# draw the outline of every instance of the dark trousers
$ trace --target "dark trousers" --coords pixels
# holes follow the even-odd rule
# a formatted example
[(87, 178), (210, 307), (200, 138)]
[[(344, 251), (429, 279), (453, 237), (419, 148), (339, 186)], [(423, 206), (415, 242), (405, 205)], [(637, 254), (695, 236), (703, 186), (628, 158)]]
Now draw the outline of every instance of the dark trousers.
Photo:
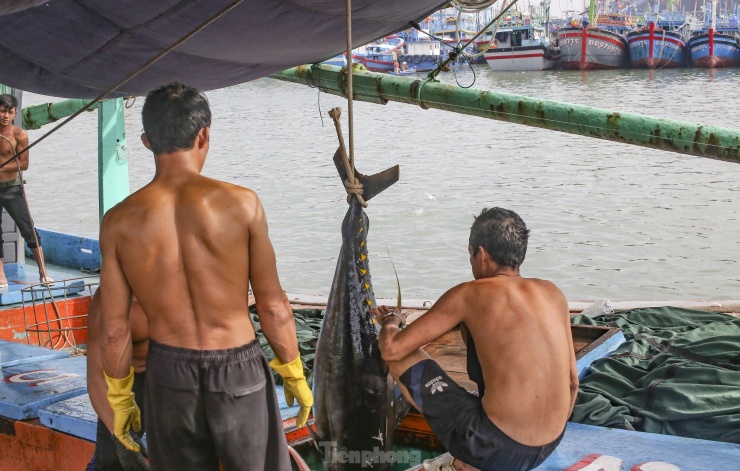
[[(116, 448), (114, 440), (116, 439), (107, 428), (100, 419), (98, 419), (95, 451), (92, 459), (85, 471), (124, 471), (117, 456)], [(142, 411), (142, 429), (139, 435), (143, 435), (146, 429), (146, 422), (144, 410), (145, 399), (146, 397), (145, 392), (146, 376), (144, 371), (140, 373), (135, 373), (133, 390), (136, 402)]]
[[(37, 248), (40, 244), (40, 238), (34, 229), (31, 217), (21, 185), (7, 187), (0, 187), (0, 207), (4, 208), (17, 226), (22, 236), (25, 240), (29, 248)], [(0, 258), (4, 257), (2, 238), (0, 233)], [(36, 244), (38, 238), (39, 245)]]
[(202, 351), (168, 346), (150, 340), (147, 361), (147, 390), (146, 413), (148, 422), (147, 437), (151, 470), (181, 471), (185, 470), (218, 471), (220, 461), (225, 470), (246, 471), (250, 470), (291, 471), (291, 465), (272, 376), (265, 356), (257, 340), (238, 348)]

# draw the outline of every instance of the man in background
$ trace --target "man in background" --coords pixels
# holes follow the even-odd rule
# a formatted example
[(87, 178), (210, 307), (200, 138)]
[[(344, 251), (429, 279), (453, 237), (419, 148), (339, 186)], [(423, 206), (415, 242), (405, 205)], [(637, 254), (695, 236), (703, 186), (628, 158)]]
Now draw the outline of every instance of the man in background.
[[(15, 96), (3, 93), (0, 97), (0, 164), (5, 163), (19, 152), (23, 152), (17, 157), (17, 162), (9, 162), (0, 169), (0, 207), (4, 209), (13, 220), (31, 251), (39, 269), (40, 282), (45, 283), (53, 282), (46, 272), (40, 238), (34, 227), (27, 201), (22, 184), (20, 171), (26, 171), (29, 166), (29, 152), (23, 150), (28, 147), (29, 139), (26, 131), (12, 124), (17, 113), (18, 100)], [(3, 269), (2, 259), (4, 255), (2, 238), (0, 233), (0, 288), (8, 288), (8, 281)]]

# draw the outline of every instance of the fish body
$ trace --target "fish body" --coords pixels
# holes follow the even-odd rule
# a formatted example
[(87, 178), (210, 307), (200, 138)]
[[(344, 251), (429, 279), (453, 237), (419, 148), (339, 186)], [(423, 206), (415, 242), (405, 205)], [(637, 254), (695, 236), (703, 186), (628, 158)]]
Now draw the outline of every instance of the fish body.
[[(342, 224), (342, 243), (314, 359), (313, 394), (314, 440), (324, 459), (327, 471), (366, 470), (388, 470), (392, 464), (385, 458), (392, 447), (392, 435), (397, 423), (394, 401), (394, 384), (386, 363), (382, 360), (377, 340), (379, 327), (369, 309), (376, 307), (370, 272), (367, 241), (369, 220), (361, 204), (353, 196)], [(364, 186), (366, 195), (374, 196), (398, 179), (398, 167), (368, 177), (356, 174)]]

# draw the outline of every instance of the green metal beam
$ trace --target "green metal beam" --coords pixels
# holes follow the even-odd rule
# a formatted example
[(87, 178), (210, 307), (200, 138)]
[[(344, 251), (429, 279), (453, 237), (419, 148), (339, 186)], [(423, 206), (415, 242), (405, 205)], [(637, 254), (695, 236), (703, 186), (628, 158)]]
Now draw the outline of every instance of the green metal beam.
[(124, 104), (122, 98), (102, 101), (98, 106), (98, 169), (99, 191), (99, 215), (101, 222), (105, 212), (125, 198), (129, 196), (128, 163), (126, 149), (124, 111)]
[[(90, 100), (72, 99), (57, 102), (31, 106), (23, 108), (22, 113), (22, 127), (27, 130), (33, 130), (38, 129), (44, 125), (54, 122), (60, 119), (71, 115), (81, 109), (89, 103)], [(94, 111), (100, 104), (95, 104), (89, 109)]]
[[(382, 104), (392, 101), (418, 105), (425, 109), (433, 108), (586, 136), (696, 156), (740, 163), (740, 130), (653, 117), (555, 101), (470, 88), (466, 89), (433, 81), (375, 73), (356, 69), (353, 74), (354, 99)], [(339, 67), (324, 65), (305, 65), (286, 70), (271, 77), (281, 80), (313, 86), (329, 94), (346, 96), (346, 76)]]

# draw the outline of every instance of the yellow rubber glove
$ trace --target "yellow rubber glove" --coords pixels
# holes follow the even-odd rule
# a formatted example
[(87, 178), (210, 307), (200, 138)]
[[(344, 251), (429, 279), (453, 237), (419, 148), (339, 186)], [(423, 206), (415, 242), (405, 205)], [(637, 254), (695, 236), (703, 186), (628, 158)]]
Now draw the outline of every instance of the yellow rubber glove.
[(283, 378), (285, 395), (288, 406), (293, 406), (295, 398), (300, 406), (300, 410), (296, 419), (296, 426), (301, 427), (306, 424), (313, 402), (313, 398), (311, 390), (308, 385), (303, 370), (300, 354), (296, 359), (288, 363), (283, 364), (277, 357), (270, 362), (270, 366)]
[(135, 401), (135, 396), (132, 390), (134, 379), (134, 369), (132, 366), (129, 374), (126, 378), (120, 379), (111, 378), (104, 373), (108, 388), (107, 397), (109, 403), (114, 413), (114, 436), (128, 449), (135, 452), (140, 452), (140, 447), (131, 437), (129, 432), (130, 428), (137, 432), (141, 430), (141, 413)]

